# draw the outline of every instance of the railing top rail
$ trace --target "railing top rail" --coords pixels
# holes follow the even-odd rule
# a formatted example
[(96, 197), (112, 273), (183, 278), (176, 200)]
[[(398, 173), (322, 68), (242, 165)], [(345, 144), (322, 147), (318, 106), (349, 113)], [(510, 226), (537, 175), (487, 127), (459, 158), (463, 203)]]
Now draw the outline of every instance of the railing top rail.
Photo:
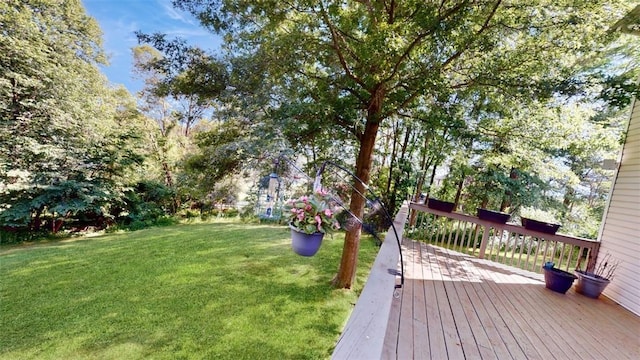
[[(372, 267), (368, 278), (332, 355), (332, 359), (378, 359), (382, 358), (383, 345), (394, 295), (394, 290), (398, 276), (397, 271), (400, 253), (396, 240), (394, 231), (390, 228)], [(408, 211), (407, 205), (405, 202), (396, 215), (394, 225), (398, 229), (404, 229)], [(397, 235), (402, 237), (402, 231)]]
[(479, 224), (488, 227), (492, 227), (497, 229), (501, 229), (520, 234), (527, 235), (538, 238), (543, 238), (547, 240), (551, 240), (578, 246), (592, 247), (599, 243), (598, 241), (584, 238), (560, 234), (551, 234), (527, 229), (520, 225), (508, 224), (501, 224), (480, 219), (475, 216), (454, 212), (446, 212), (430, 208), (427, 205), (411, 202), (408, 208), (424, 212), (432, 213), (432, 214), (457, 220)]

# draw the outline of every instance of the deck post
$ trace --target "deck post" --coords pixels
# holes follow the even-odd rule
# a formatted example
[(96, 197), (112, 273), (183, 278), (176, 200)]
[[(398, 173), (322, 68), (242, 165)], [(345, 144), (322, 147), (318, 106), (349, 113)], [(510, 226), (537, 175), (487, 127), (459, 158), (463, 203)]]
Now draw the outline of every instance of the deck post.
[(485, 254), (486, 249), (488, 242), (489, 234), (488, 227), (481, 225), (477, 225), (482, 228), (482, 238), (479, 251), (478, 258), (483, 259)]
[(597, 260), (599, 251), (600, 244), (599, 242), (594, 245), (594, 246), (589, 252), (587, 265), (586, 270), (586, 271), (590, 272), (594, 272), (596, 265)]

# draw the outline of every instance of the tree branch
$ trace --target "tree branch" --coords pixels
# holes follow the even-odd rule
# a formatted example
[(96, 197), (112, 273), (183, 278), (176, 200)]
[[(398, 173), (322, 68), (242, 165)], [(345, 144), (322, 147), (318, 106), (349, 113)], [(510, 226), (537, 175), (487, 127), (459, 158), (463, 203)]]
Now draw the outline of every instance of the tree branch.
[(417, 47), (423, 40), (423, 39), (432, 34), (437, 30), (437, 25), (447, 18), (451, 16), (457, 12), (463, 9), (467, 2), (465, 1), (449, 9), (446, 13), (441, 16), (435, 21), (433, 26), (425, 32), (418, 35), (409, 45), (395, 63), (392, 72), (382, 82), (387, 82), (391, 80), (398, 72), (400, 67), (405, 61), (416, 46)]
[(334, 48), (338, 57), (340, 63), (347, 76), (365, 89), (367, 88), (364, 83), (361, 79), (354, 75), (349, 67), (343, 54), (340, 47), (340, 38), (324, 7), (322, 7), (320, 12), (321, 12), (322, 17), (329, 29), (331, 34), (333, 48)]
[(462, 55), (471, 46), (477, 37), (483, 33), (488, 27), (489, 23), (496, 13), (498, 8), (502, 1), (503, 0), (497, 0), (491, 11), (487, 17), (485, 21), (479, 30), (472, 36), (468, 40), (461, 48), (442, 64), (442, 68), (446, 67), (453, 61)]

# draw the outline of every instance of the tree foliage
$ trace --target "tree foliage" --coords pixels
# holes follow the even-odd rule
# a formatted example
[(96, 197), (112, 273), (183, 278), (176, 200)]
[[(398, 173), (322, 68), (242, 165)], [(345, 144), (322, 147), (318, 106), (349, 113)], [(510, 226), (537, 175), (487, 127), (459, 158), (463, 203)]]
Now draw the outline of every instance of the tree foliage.
[(137, 62), (137, 66), (158, 75), (155, 82), (147, 84), (147, 90), (159, 98), (171, 97), (176, 103), (174, 115), (183, 127), (185, 136), (189, 135), (190, 129), (204, 116), (227, 86), (228, 80), (228, 75), (224, 64), (199, 48), (190, 46), (182, 39), (167, 40), (164, 34), (149, 35), (138, 32), (137, 36), (140, 43), (150, 44), (158, 52), (142, 61)]
[(58, 230), (63, 220), (69, 221), (87, 215), (109, 217), (108, 206), (121, 200), (124, 183), (133, 165), (140, 163), (143, 155), (136, 146), (138, 117), (134, 102), (125, 90), (109, 88), (97, 65), (105, 62), (100, 43), (101, 32), (95, 21), (86, 15), (79, 1), (43, 1), (11, 0), (0, 4), (0, 22), (5, 30), (0, 31), (0, 133), (2, 140), (0, 148), (0, 224), (7, 226), (40, 228), (42, 218), (51, 218), (53, 231)]
[[(575, 77), (579, 71), (577, 59), (597, 56), (599, 48), (615, 36), (603, 30), (626, 10), (618, 1), (504, 1), (500, 0), (439, 2), (431, 1), (348, 1), (339, 3), (326, 1), (255, 2), (240, 0), (205, 1), (197, 0), (175, 0), (174, 4), (193, 13), (206, 27), (224, 35), (228, 41), (227, 45), (234, 53), (262, 59), (265, 82), (271, 91), (277, 91), (272, 107), (286, 107), (292, 102), (323, 111), (302, 111), (316, 116), (297, 118), (311, 129), (321, 120), (337, 131), (351, 135), (355, 149), (354, 164), (356, 175), (366, 183), (370, 181), (377, 134), (385, 119), (396, 116), (414, 117), (421, 112), (432, 114), (462, 98), (470, 102), (482, 101), (486, 93), (491, 92), (496, 111), (509, 118), (513, 109), (499, 104), (498, 97), (521, 106), (557, 95), (571, 95), (577, 91)], [(355, 271), (359, 240), (357, 229), (348, 233), (336, 285), (349, 288)], [(357, 216), (363, 215), (364, 200), (352, 195), (350, 209)], [(465, 122), (465, 118), (449, 117), (446, 121)], [(292, 88), (301, 97), (289, 97)], [(355, 182), (356, 191), (364, 191), (363, 186)], [(425, 131), (431, 131), (427, 122)]]

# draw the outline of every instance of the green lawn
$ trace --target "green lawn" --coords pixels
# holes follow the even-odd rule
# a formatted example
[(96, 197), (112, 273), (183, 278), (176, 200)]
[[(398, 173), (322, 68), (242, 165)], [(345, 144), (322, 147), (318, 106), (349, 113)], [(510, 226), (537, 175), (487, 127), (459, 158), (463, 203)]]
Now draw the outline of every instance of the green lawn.
[[(335, 290), (330, 287), (330, 281), (337, 270), (342, 248), (343, 233), (326, 238), (319, 253), (313, 258), (300, 257), (291, 251), (289, 233), (285, 226), (249, 225), (231, 221), (222, 221), (208, 224), (181, 225), (31, 246), (1, 247), (0, 252), (0, 359), (319, 359), (329, 357), (357, 296), (353, 291)], [(363, 240), (359, 266), (358, 293), (378, 249), (370, 241)]]

